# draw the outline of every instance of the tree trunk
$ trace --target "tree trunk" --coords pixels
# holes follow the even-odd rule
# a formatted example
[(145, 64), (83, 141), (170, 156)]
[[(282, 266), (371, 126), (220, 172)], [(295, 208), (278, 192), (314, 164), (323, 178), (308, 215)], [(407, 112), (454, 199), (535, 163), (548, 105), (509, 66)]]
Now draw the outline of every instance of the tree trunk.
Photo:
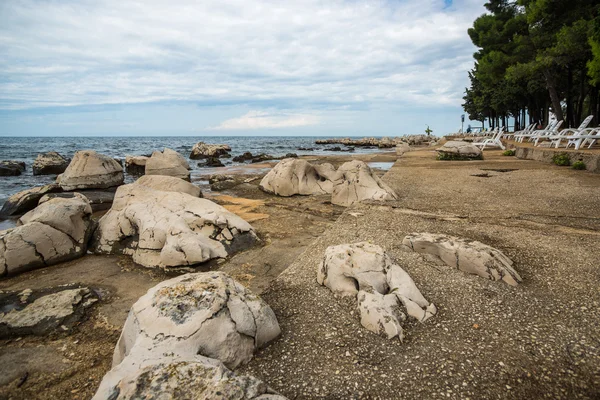
[(566, 102), (566, 119), (567, 117), (566, 126), (572, 129), (574, 126), (573, 108), (572, 99), (572, 84), (573, 76), (571, 66), (567, 66), (567, 79)]
[(582, 73), (581, 75), (580, 86), (580, 95), (578, 101), (576, 113), (576, 124), (579, 125), (584, 118), (588, 116), (583, 116), (583, 108), (585, 99), (587, 95), (586, 91), (585, 80), (586, 75)]
[[(561, 106), (561, 100), (558, 94), (554, 80), (549, 70), (544, 70), (544, 75), (551, 102), (552, 104), (553, 112), (556, 117), (559, 122), (564, 119)], [(547, 119), (547, 113), (545, 113), (544, 119)]]

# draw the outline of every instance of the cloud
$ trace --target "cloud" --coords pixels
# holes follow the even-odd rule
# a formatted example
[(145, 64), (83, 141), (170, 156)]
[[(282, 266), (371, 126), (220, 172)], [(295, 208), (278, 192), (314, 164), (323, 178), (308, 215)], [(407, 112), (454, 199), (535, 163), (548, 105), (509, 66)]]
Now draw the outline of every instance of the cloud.
[(291, 114), (279, 113), (275, 114), (264, 111), (251, 111), (241, 117), (229, 119), (225, 121), (213, 128), (208, 128), (211, 130), (250, 130), (261, 129), (284, 128), (300, 127), (314, 125), (318, 124), (320, 120), (318, 116), (314, 115)]
[[(403, 1), (381, 0), (289, 0), (284, 2), (273, 0), (193, 0), (132, 2), (119, 0), (75, 1), (16, 0), (0, 2), (0, 109), (13, 110), (52, 107), (163, 102), (195, 102), (199, 104), (242, 104), (258, 110), (260, 104), (289, 109), (308, 109), (376, 108), (390, 105), (436, 107), (460, 104), (474, 49), (465, 31), (483, 10), (482, 2), (473, 0), (409, 0)], [(273, 116), (249, 114), (224, 123), (222, 127), (239, 125), (314, 124), (316, 119), (307, 115)]]

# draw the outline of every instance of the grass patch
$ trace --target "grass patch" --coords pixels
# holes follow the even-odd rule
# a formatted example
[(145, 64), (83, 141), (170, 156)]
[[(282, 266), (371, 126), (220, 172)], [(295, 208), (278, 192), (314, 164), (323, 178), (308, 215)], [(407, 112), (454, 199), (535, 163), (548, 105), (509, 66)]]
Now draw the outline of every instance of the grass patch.
[(568, 154), (564, 153), (558, 153), (554, 155), (552, 159), (553, 163), (559, 166), (568, 166), (571, 164), (570, 161)]
[(483, 160), (483, 155), (479, 155), (478, 157), (466, 157), (463, 155), (448, 153), (442, 152), (438, 152), (437, 156), (436, 157), (437, 160), (448, 161), (460, 161), (479, 160)]
[(586, 168), (586, 166), (584, 162), (580, 160), (578, 161), (577, 161), (572, 164), (572, 168), (578, 170), (585, 170)]
[(502, 153), (503, 155), (504, 156), (515, 156), (515, 151), (513, 150), (506, 150)]

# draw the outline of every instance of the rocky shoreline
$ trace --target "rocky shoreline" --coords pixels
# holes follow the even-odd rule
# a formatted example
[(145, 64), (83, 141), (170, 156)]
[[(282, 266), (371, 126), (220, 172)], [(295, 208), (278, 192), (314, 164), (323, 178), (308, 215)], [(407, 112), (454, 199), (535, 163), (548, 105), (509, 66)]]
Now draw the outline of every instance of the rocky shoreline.
[[(577, 315), (569, 304), (597, 304), (600, 300), (590, 287), (589, 267), (595, 252), (585, 245), (599, 229), (591, 215), (600, 208), (588, 192), (598, 183), (593, 176), (569, 176), (570, 171), (545, 170), (533, 162), (510, 159), (488, 151), (484, 161), (438, 161), (426, 142), (416, 147), (402, 141), (394, 151), (368, 155), (308, 156), (252, 164), (240, 175), (235, 168), (225, 168), (222, 175), (190, 179), (187, 160), (166, 150), (152, 155), (162, 162), (156, 166), (143, 165), (145, 176), (125, 185), (118, 175), (120, 165), (89, 153), (76, 156), (57, 183), (61, 191), (41, 193), (38, 205), (21, 218), (19, 227), (4, 231), (0, 253), (35, 247), (32, 257), (42, 256), (42, 269), (33, 269), (30, 262), (0, 282), (1, 296), (17, 306), (0, 326), (10, 328), (2, 340), (6, 351), (0, 355), (6, 380), (0, 382), (0, 396), (36, 398), (115, 398), (163, 393), (201, 393), (208, 398), (216, 381), (224, 398), (404, 398), (431, 397), (440, 393), (472, 397), (530, 393), (531, 387), (558, 398), (573, 394), (582, 398), (594, 398), (595, 344), (583, 340), (572, 345), (587, 349), (577, 368), (562, 359), (559, 349), (575, 337), (556, 333), (560, 324), (553, 315), (533, 310), (528, 318), (524, 305), (538, 297), (569, 313), (574, 335), (589, 336), (592, 327), (583, 320), (599, 321), (595, 308)], [(548, 191), (544, 182), (562, 179), (567, 191), (578, 190), (586, 206), (572, 223), (536, 219), (521, 223), (529, 210), (502, 189), (508, 178), (513, 191), (533, 202)], [(539, 363), (563, 386), (548, 386), (543, 374), (493, 376), (491, 362), (514, 363), (510, 338), (517, 323), (522, 331), (554, 336), (548, 360), (529, 355), (524, 365)], [(566, 228), (580, 243), (571, 250), (560, 247), (547, 251), (559, 260), (579, 259), (577, 289), (564, 287), (563, 269), (549, 270), (534, 246), (538, 229), (555, 238)], [(54, 317), (59, 328), (37, 336), (21, 332), (18, 322), (41, 302), (61, 304), (65, 317)], [(54, 244), (44, 250), (41, 239), (6, 247), (6, 236), (34, 238), (33, 233), (17, 234), (33, 224), (68, 232), (64, 244), (80, 248), (62, 251)], [(152, 328), (152, 337), (188, 336), (199, 327), (203, 333), (176, 347), (161, 339), (133, 350), (138, 337)], [(109, 208), (94, 212), (86, 191), (113, 190)], [(448, 360), (463, 366), (443, 379), (430, 367), (450, 364)], [(480, 178), (472, 172), (483, 167), (493, 170), (525, 171)], [(488, 293), (496, 293), (516, 320), (510, 323), (502, 316), (502, 306), (490, 301)], [(126, 317), (132, 313), (148, 312), (147, 320), (163, 322), (145, 326)], [(160, 383), (168, 370), (178, 378), (157, 386), (147, 385), (146, 375)], [(467, 350), (470, 342), (494, 343), (495, 354), (483, 348)], [(542, 181), (539, 190), (527, 191), (531, 175)], [(368, 167), (396, 162), (388, 173)], [(551, 280), (556, 300), (550, 300), (545, 279)], [(210, 377), (207, 381), (187, 381), (189, 374)], [(514, 216), (505, 220), (502, 214), (508, 203)], [(512, 232), (518, 232), (519, 246), (509, 243)], [(560, 373), (560, 368), (576, 368), (574, 375)], [(473, 204), (488, 204), (486, 209), (474, 212)], [(469, 340), (449, 344), (447, 336)], [(92, 165), (98, 174), (75, 165)], [(220, 318), (203, 319), (207, 310)], [(568, 185), (574, 179), (580, 179), (583, 186)], [(423, 374), (431, 385), (419, 385)], [(88, 244), (93, 253), (81, 257)], [(164, 345), (174, 352), (165, 357)], [(36, 227), (36, 234), (52, 238)], [(482, 233), (468, 227), (473, 222)], [(511, 330), (499, 331), (507, 322)], [(538, 348), (536, 340), (525, 345)], [(202, 351), (188, 353), (188, 346)], [(10, 256), (11, 263), (23, 257)]]

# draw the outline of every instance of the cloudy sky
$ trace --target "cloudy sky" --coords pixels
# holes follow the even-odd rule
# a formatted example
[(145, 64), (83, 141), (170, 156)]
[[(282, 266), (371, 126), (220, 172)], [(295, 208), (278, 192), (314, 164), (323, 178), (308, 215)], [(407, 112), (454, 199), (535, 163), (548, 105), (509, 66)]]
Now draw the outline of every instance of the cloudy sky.
[(460, 128), (461, 103), (474, 50), (466, 31), (483, 11), (483, 0), (207, 0), (197, 1), (129, 0), (0, 0), (0, 136), (169, 135), (211, 136), (216, 135), (397, 135), (422, 132), (428, 124), (438, 136)]

